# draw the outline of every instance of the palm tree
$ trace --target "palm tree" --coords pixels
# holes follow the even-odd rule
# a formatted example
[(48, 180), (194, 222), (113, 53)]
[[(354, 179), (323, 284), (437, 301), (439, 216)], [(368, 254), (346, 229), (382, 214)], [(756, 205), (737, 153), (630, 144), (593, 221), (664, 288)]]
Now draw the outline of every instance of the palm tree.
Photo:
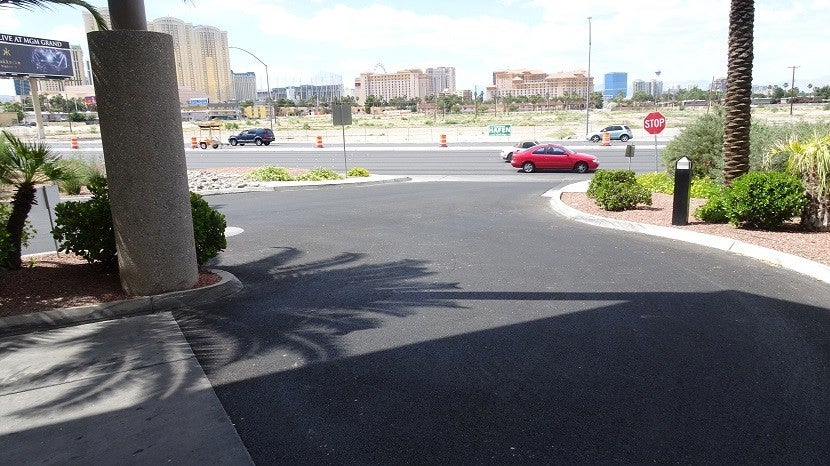
[(804, 183), (808, 204), (801, 217), (801, 224), (805, 229), (813, 231), (825, 231), (830, 230), (830, 135), (820, 135), (815, 132), (811, 138), (803, 142), (794, 137), (773, 147), (768, 154), (765, 161), (769, 164), (773, 156), (780, 154), (788, 154), (787, 171), (801, 177)]
[(14, 7), (26, 9), (41, 8), (47, 8), (51, 5), (58, 5), (79, 6), (87, 10), (94, 18), (99, 29), (104, 30), (108, 29), (107, 25), (104, 19), (96, 9), (90, 4), (82, 0), (0, 0), (0, 7)]
[(3, 131), (3, 135), (6, 141), (0, 148), (0, 183), (8, 184), (16, 187), (12, 203), (12, 210), (5, 227), (9, 235), (11, 250), (3, 266), (12, 269), (18, 269), (21, 265), (21, 244), (26, 220), (33, 204), (35, 205), (36, 185), (56, 181), (72, 181), (78, 176), (65, 166), (61, 166), (59, 156), (52, 153), (44, 143), (29, 144), (22, 141), (7, 131)]
[(751, 94), (753, 54), (754, 0), (731, 0), (729, 23), (728, 56), (727, 87), (724, 101), (725, 117), (723, 145), (724, 173), (724, 182), (728, 186), (732, 180), (749, 171), (750, 142), (749, 138), (751, 118)]

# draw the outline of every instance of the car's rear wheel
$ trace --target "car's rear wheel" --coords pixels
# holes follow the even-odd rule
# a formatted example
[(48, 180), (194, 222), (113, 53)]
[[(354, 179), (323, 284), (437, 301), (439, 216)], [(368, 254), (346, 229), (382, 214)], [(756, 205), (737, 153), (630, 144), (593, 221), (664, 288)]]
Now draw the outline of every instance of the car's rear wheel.
[(529, 162), (524, 162), (522, 166), (522, 170), (526, 173), (530, 173), (534, 171), (535, 167), (533, 163), (528, 161)]
[(598, 135), (594, 135), (589, 139), (593, 142), (598, 142), (600, 141), (600, 137)]
[(589, 168), (587, 163), (583, 162), (577, 162), (574, 166), (574, 171), (578, 173), (585, 173), (587, 172)]
[(202, 149), (206, 149), (207, 147), (207, 143), (203, 141), (204, 142), (200, 142), (199, 147)]
[(230, 139), (229, 142), (231, 146), (236, 146), (238, 143), (239, 142), (235, 139)]
[(213, 149), (218, 149), (220, 146), (220, 144), (218, 143), (213, 143), (212, 146)]
[(509, 163), (512, 162), (513, 155), (514, 154), (511, 153), (507, 154), (506, 161), (507, 162)]
[(258, 138), (256, 139), (255, 140), (255, 145), (260, 146), (264, 143), (263, 142), (262, 139)]
[(620, 136), (620, 141), (625, 142), (627, 142), (629, 140), (629, 136), (624, 134)]

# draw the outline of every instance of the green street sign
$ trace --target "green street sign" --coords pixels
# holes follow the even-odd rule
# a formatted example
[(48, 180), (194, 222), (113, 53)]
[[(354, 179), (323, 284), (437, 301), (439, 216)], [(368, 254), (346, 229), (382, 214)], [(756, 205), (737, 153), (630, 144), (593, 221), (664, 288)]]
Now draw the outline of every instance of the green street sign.
[(511, 136), (511, 125), (507, 124), (502, 125), (489, 125), (488, 130), (489, 136)]

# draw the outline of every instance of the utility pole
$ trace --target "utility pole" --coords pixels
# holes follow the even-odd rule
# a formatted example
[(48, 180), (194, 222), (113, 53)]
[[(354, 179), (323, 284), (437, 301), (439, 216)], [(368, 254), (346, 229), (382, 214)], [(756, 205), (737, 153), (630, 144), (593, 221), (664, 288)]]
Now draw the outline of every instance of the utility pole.
[(591, 62), (591, 21), (592, 17), (588, 17), (588, 26), (589, 30), (588, 41), (588, 67), (586, 81), (586, 127), (585, 134), (589, 134), (589, 113), (590, 91)]
[(790, 89), (791, 96), (790, 99), (790, 116), (794, 115), (793, 114), (793, 107), (795, 92), (794, 82), (795, 74), (795, 70), (796, 68), (800, 68), (800, 66), (789, 66), (791, 67), (787, 67), (792, 69), (792, 79)]

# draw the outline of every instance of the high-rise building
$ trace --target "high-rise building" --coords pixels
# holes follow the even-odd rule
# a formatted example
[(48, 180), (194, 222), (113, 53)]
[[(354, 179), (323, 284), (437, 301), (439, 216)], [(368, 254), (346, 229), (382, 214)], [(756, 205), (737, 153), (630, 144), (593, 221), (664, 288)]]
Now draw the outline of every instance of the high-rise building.
[(72, 85), (75, 86), (86, 85), (90, 83), (86, 80), (85, 65), (85, 61), (83, 49), (78, 45), (70, 45), (70, 52), (73, 70), (73, 78), (64, 81), (64, 86)]
[(15, 91), (15, 95), (20, 96), (27, 96), (31, 94), (30, 83), (28, 79), (22, 78), (13, 78), (13, 80)]
[[(86, 33), (99, 30), (95, 21), (92, 15), (88, 12), (85, 9), (82, 13)], [(106, 24), (110, 29), (112, 28), (111, 21), (107, 8), (97, 8), (97, 10), (102, 17), (103, 17)]]
[(604, 74), (604, 79), (603, 100), (611, 100), (617, 97), (621, 92), (623, 99), (627, 97), (627, 72), (612, 72)]
[(438, 67), (436, 68), (427, 68), (425, 73), (428, 79), (427, 86), (427, 95), (433, 94), (436, 95), (444, 93), (454, 94), (456, 90), (456, 71), (454, 67)]
[(192, 25), (176, 18), (164, 17), (148, 22), (148, 30), (168, 34), (173, 38), (173, 47), (177, 78), (178, 85), (193, 90), (206, 91), (205, 79), (199, 68), (197, 60), (194, 58), (198, 52), (196, 48), (196, 39)]
[[(170, 17), (164, 17), (148, 22), (148, 30), (168, 34), (173, 38), (174, 55), (178, 85), (189, 90), (206, 93), (212, 102), (231, 101), (234, 97), (229, 58), (227, 32), (210, 26), (194, 26), (179, 19)], [(94, 20), (89, 13), (83, 12), (86, 32), (98, 30)], [(102, 8), (98, 10), (106, 20), (107, 24), (111, 24), (107, 8)]]
[(658, 99), (663, 93), (663, 82), (658, 80), (645, 81), (640, 79), (632, 81), (632, 89), (633, 93), (642, 92)]
[(355, 80), (355, 97), (358, 104), (363, 104), (367, 96), (372, 95), (387, 100), (395, 98), (418, 98), (422, 99), (428, 95), (428, 77), (421, 69), (410, 69), (393, 73), (377, 74), (370, 72), (361, 73)]
[(235, 99), (241, 101), (256, 101), (257, 94), (256, 85), (256, 74), (252, 72), (236, 73), (232, 72), (233, 83)]
[(197, 40), (196, 47), (195, 61), (200, 62), (202, 72), (205, 78), (205, 88), (200, 90), (206, 91), (213, 102), (222, 102), (234, 99), (231, 77), (227, 32), (211, 26), (195, 26), (194, 31)]
[(534, 70), (509, 70), (497, 71), (493, 73), (493, 85), (487, 87), (488, 95), (492, 98), (500, 98), (506, 96), (524, 96), (528, 97), (537, 96), (546, 99), (557, 97), (564, 97), (576, 100), (586, 98), (586, 90), (593, 90), (593, 77), (588, 77), (584, 70), (576, 70), (568, 72), (550, 73)]

